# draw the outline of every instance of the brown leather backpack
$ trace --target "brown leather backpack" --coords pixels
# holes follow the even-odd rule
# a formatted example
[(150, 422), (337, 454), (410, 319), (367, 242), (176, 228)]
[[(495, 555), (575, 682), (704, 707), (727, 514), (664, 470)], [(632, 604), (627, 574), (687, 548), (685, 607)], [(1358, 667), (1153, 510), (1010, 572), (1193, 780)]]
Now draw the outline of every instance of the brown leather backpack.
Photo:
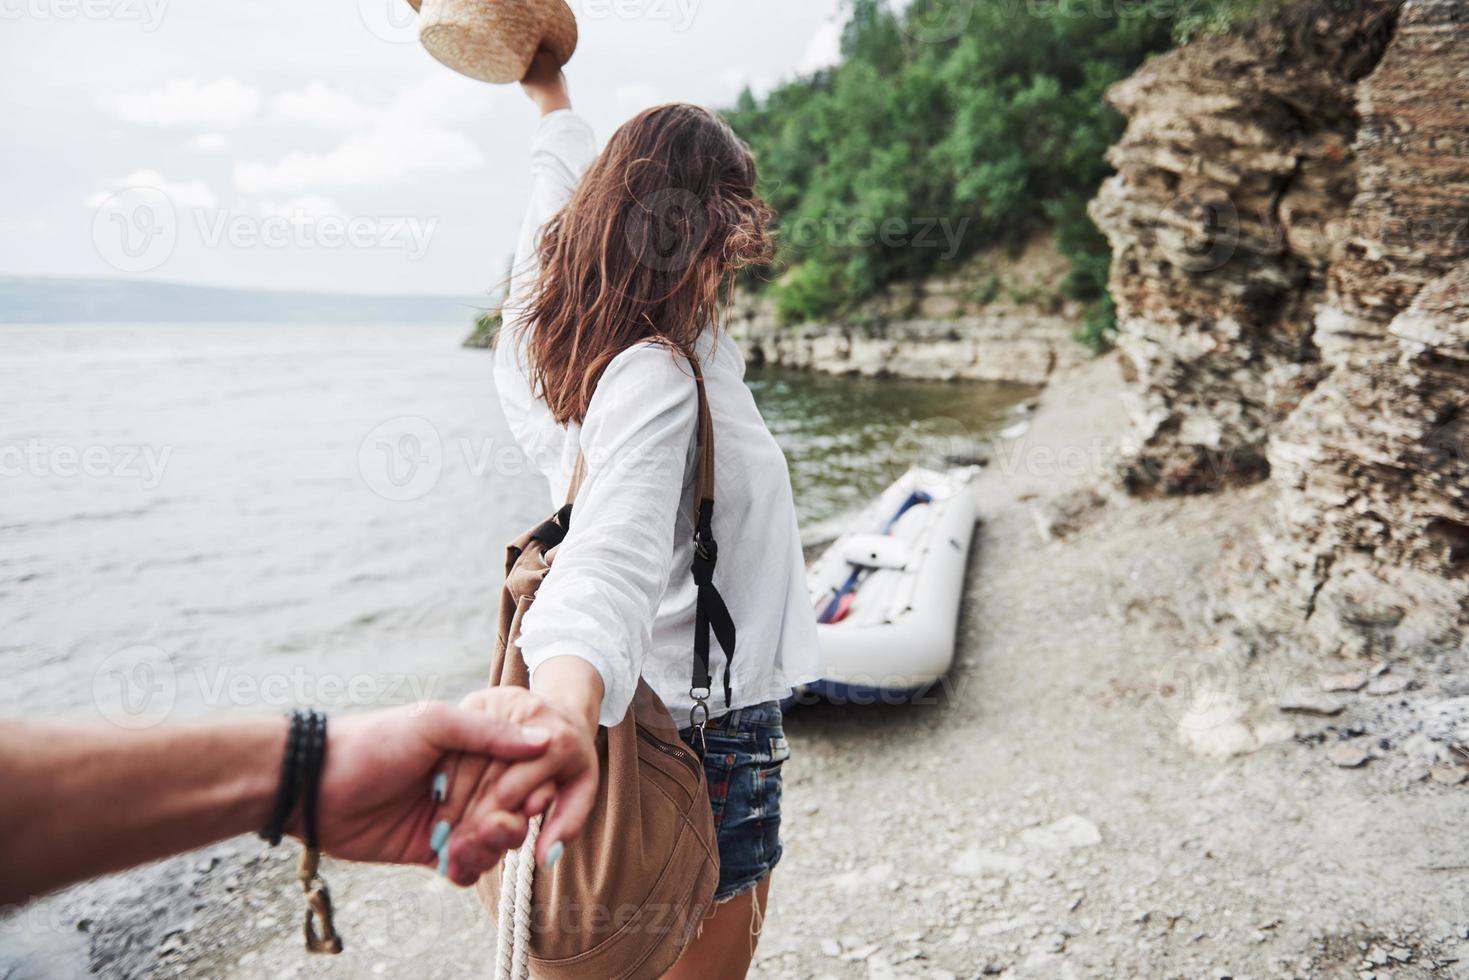
[[(711, 903), (718, 879), (718, 851), (702, 759), (680, 739), (679, 728), (658, 696), (642, 679), (623, 722), (597, 732), (600, 777), (597, 797), (585, 828), (552, 869), (536, 868), (533, 885), (529, 951), (530, 975), (545, 980), (642, 980), (659, 976), (671, 967), (694, 936)], [(517, 645), (522, 619), (554, 564), (556, 549), (571, 526), (573, 506), (585, 463), (579, 458), (565, 507), (510, 545), (490, 685), (529, 686), (528, 671)], [(729, 658), (734, 654), (735, 626), (711, 581), (718, 552), (712, 536), (714, 450), (712, 426), (703, 379), (693, 361), (699, 403), (694, 575), (698, 588), (697, 625), (691, 657), (696, 716), (709, 694), (709, 632), (713, 631)], [(502, 875), (498, 869), (480, 879), (478, 893), (494, 919), (498, 916)], [(706, 703), (695, 727), (708, 720)], [(730, 679), (726, 669), (724, 684), (728, 701)]]

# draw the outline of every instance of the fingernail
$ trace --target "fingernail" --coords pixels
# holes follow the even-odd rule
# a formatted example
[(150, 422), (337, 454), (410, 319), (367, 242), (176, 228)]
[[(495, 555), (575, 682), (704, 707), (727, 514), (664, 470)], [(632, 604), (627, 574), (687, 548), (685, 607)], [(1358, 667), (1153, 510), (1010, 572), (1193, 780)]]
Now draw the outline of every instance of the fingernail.
[(444, 849), (451, 832), (451, 824), (446, 820), (441, 820), (434, 826), (431, 836), (430, 845), (432, 850), (437, 853), (443, 851), (447, 853)]
[(434, 802), (439, 803), (443, 802), (447, 797), (448, 778), (447, 773), (439, 772), (434, 779), (432, 793), (432, 798)]
[(548, 730), (542, 727), (534, 726), (525, 726), (521, 728), (521, 737), (527, 742), (535, 744), (542, 743), (548, 741), (550, 734)]
[(446, 848), (441, 852), (437, 870), (437, 874), (443, 878), (448, 878), (449, 868), (449, 853)]
[(562, 841), (557, 841), (549, 848), (545, 861), (545, 867), (548, 869), (554, 867), (564, 853), (564, 847)]

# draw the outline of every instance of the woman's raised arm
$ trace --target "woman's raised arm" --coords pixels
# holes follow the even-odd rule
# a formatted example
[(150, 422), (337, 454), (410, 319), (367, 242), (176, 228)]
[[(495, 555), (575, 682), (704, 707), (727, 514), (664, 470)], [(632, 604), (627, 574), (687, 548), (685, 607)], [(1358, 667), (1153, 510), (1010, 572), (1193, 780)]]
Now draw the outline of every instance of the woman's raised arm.
[(589, 125), (571, 110), (564, 77), (555, 62), (540, 54), (522, 86), (543, 114), (531, 145), (531, 190), (512, 268), (502, 329), (495, 353), (495, 380), (501, 407), (520, 446), (535, 467), (551, 480), (553, 496), (560, 499), (575, 461), (575, 445), (566, 427), (557, 424), (543, 402), (535, 397), (530, 384), (526, 347), (530, 326), (524, 319), (524, 310), (538, 273), (537, 246), (541, 228), (567, 203), (583, 173), (597, 155), (596, 139)]

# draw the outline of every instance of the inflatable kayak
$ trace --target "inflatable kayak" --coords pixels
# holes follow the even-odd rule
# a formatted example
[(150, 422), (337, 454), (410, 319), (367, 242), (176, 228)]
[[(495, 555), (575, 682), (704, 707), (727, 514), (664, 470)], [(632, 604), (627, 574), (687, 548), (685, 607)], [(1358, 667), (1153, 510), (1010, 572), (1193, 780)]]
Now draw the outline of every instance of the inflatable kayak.
[(945, 675), (954, 658), (958, 617), (973, 534), (978, 515), (972, 484), (979, 467), (966, 467), (945, 471), (912, 468), (865, 509), (808, 569), (808, 583), (817, 618), (824, 680), (807, 687), (807, 693), (834, 698), (912, 694), (926, 689)]

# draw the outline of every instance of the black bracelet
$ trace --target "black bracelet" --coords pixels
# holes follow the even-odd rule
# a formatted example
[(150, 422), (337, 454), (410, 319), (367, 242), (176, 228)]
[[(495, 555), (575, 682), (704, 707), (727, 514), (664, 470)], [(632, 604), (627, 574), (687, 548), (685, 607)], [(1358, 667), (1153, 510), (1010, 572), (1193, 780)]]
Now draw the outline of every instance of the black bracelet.
[(318, 802), (321, 777), (324, 770), (327, 738), (327, 719), (326, 714), (312, 711), (307, 743), (308, 751), (302, 771), (302, 791), (303, 837), (306, 848), (319, 849), (318, 814)]
[(294, 711), (291, 716), (289, 731), (283, 755), (281, 771), (275, 802), (269, 823), (258, 834), (272, 846), (278, 845), (284, 833), (284, 827), (295, 805), (300, 785), (300, 774), (304, 755), (305, 739), (309, 718), (302, 711)]

